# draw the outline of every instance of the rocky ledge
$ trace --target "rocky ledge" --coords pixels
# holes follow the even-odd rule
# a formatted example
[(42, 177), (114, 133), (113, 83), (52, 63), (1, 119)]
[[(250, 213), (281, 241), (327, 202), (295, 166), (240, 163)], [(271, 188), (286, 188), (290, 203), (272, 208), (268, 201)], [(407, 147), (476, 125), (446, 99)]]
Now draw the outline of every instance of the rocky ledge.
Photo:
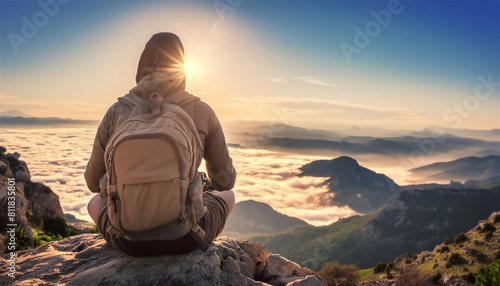
[[(15, 281), (15, 285), (132, 285), (267, 285), (284, 285), (289, 286), (316, 285), (327, 285), (326, 281), (312, 271), (276, 254), (269, 254), (261, 244), (244, 241), (236, 241), (227, 237), (218, 238), (212, 243), (207, 251), (197, 250), (186, 255), (168, 256), (156, 256), (140, 258), (128, 256), (113, 249), (107, 245), (100, 234), (84, 234), (57, 241), (47, 243), (35, 249), (17, 252), (15, 262), (15, 279), (9, 277), (5, 270), (1, 272), (0, 279), (0, 284), (7, 285)], [(0, 260), (0, 265), (8, 265), (10, 254), (6, 253)]]
[[(26, 234), (33, 239), (33, 233), (32, 228), (42, 229), (44, 220), (57, 217), (64, 218), (63, 210), (60, 204), (59, 197), (48, 187), (42, 183), (31, 181), (31, 175), (26, 162), (19, 160), (20, 154), (16, 152), (13, 154), (6, 154), (6, 148), (0, 145), (0, 205), (2, 209), (0, 213), (0, 256), (5, 250), (3, 244), (4, 240), (1, 234), (6, 232), (7, 225), (10, 221), (7, 210), (8, 203), (11, 202), (9, 198), (9, 186), (15, 186), (15, 223), (18, 228), (23, 228)], [(9, 185), (14, 182), (14, 185)]]

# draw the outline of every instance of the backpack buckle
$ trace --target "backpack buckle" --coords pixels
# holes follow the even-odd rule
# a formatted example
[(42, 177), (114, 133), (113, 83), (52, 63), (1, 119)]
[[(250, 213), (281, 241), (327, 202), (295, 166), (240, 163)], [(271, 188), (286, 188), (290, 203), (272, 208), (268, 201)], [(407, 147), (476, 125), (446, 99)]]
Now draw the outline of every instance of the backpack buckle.
[(116, 185), (108, 185), (107, 189), (108, 193), (109, 196), (110, 194), (110, 196), (117, 193), (117, 190)]
[(192, 228), (189, 233), (195, 240), (200, 246), (202, 250), (206, 251), (209, 247), (208, 243), (204, 240), (205, 234), (204, 230), (198, 225), (196, 223)]

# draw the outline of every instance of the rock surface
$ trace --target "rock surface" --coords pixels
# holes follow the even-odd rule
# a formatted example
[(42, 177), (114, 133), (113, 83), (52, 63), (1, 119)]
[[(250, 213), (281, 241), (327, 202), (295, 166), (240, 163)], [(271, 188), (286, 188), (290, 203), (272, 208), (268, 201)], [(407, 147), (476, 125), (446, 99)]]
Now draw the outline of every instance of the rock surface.
[[(107, 245), (100, 234), (82, 234), (59, 241), (47, 243), (35, 249), (17, 252), (16, 263), (15, 285), (141, 285), (261, 285), (306, 286), (327, 285), (325, 280), (310, 270), (302, 267), (278, 255), (268, 253), (262, 244), (243, 241), (236, 241), (230, 238), (219, 238), (214, 241), (206, 252), (198, 250), (185, 255), (169, 256), (157, 256), (140, 258), (128, 256), (113, 249)], [(13, 282), (12, 278), (7, 276), (6, 270), (1, 272), (0, 279), (0, 284), (7, 285)], [(5, 253), (0, 260), (1, 268), (5, 269), (10, 255)]]
[[(41, 228), (43, 224), (44, 219), (58, 217), (64, 218), (63, 210), (60, 204), (59, 197), (48, 187), (41, 183), (32, 182), (30, 173), (27, 164), (23, 161), (19, 160), (20, 156), (16, 151), (14, 154), (5, 154), (6, 149), (0, 146), (0, 206), (7, 206), (8, 200), (8, 192), (9, 180), (15, 183), (15, 223), (18, 228), (23, 228), (26, 234), (33, 238), (33, 234), (31, 227)], [(8, 223), (10, 223), (7, 211), (2, 211), (0, 214), (0, 232), (5, 232)], [(3, 254), (4, 248), (2, 245), (3, 241), (0, 241), (0, 254)]]

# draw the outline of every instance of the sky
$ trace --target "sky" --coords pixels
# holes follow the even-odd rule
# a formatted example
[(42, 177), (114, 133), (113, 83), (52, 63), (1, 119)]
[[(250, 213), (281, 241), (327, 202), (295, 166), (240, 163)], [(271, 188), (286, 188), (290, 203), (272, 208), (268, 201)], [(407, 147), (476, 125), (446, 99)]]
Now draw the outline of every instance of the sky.
[(167, 31), (175, 33), (182, 39), (186, 53), (187, 90), (210, 104), (222, 122), (255, 121), (266, 123), (282, 123), (313, 129), (330, 129), (353, 126), (419, 130), (431, 126), (478, 129), (500, 128), (499, 77), (500, 3), (496, 1), (262, 1), (239, 0), (191, 1), (86, 1), (49, 0), (35, 1), (2, 1), (0, 5), (1, 111), (19, 110), (31, 116), (100, 120), (109, 106), (133, 87), (138, 60), (146, 42), (156, 32)]

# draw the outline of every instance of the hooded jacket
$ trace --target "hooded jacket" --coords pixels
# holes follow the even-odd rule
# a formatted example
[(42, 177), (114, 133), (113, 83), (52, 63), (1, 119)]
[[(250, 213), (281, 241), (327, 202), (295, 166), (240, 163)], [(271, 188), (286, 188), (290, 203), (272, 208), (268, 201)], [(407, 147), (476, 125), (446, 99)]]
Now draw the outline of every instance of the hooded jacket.
[[(190, 115), (196, 126), (202, 144), (203, 156), (206, 162), (207, 171), (213, 188), (217, 190), (228, 190), (234, 187), (236, 176), (236, 172), (229, 154), (222, 127), (215, 113), (210, 106), (196, 97), (184, 91), (186, 81), (183, 69), (183, 50), (181, 42), (176, 35), (169, 33), (160, 33), (154, 35), (146, 45), (140, 59), (136, 79), (138, 84), (129, 92), (146, 99), (155, 93), (167, 98), (175, 98), (175, 102)], [(120, 98), (107, 111), (98, 128), (91, 155), (84, 175), (90, 191), (96, 193), (100, 192), (100, 180), (106, 172), (104, 154), (108, 141), (119, 124), (118, 119), (122, 120), (130, 110), (129, 106), (121, 102)]]

